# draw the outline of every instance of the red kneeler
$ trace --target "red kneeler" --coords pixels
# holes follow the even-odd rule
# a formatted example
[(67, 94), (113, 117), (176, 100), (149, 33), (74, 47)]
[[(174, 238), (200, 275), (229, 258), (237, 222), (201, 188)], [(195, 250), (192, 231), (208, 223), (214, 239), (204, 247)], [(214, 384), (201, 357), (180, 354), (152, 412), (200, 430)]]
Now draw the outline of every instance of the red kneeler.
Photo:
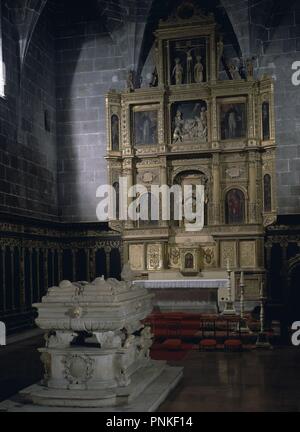
[(202, 351), (211, 350), (215, 350), (217, 346), (217, 341), (214, 339), (202, 339), (199, 345), (199, 349)]
[(229, 339), (224, 342), (224, 350), (227, 351), (242, 351), (242, 344), (241, 340), (237, 339)]
[(162, 344), (163, 349), (171, 351), (172, 350), (178, 350), (181, 348), (182, 342), (180, 339), (166, 339)]

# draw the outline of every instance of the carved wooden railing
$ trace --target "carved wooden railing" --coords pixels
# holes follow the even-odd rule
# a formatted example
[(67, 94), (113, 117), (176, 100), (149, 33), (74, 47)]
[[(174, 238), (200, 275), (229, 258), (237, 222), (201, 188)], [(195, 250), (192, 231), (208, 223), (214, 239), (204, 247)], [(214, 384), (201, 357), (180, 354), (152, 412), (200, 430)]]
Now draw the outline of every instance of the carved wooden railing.
[(90, 281), (99, 276), (119, 278), (122, 264), (122, 244), (118, 233), (109, 230), (106, 224), (95, 223), (71, 224), (38, 221), (33, 219), (27, 219), (0, 214), (0, 320), (5, 322), (9, 331), (20, 329), (33, 325), (34, 319), (34, 311), (31, 303), (39, 302), (49, 286), (56, 285), (63, 279)]

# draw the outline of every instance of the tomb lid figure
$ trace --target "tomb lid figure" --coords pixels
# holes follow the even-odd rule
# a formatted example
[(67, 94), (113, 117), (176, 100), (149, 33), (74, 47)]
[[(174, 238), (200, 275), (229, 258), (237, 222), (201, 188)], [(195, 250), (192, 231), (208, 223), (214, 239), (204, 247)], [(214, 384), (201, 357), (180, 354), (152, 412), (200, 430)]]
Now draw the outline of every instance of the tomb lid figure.
[(182, 66), (179, 58), (175, 58), (175, 65), (172, 73), (172, 77), (175, 77), (175, 81), (176, 85), (178, 85), (182, 84), (183, 80), (183, 68)]
[(204, 68), (202, 63), (201, 60), (202, 59), (201, 56), (197, 56), (196, 59), (197, 61), (194, 68), (194, 78), (196, 83), (202, 83), (204, 79), (204, 73), (203, 75)]

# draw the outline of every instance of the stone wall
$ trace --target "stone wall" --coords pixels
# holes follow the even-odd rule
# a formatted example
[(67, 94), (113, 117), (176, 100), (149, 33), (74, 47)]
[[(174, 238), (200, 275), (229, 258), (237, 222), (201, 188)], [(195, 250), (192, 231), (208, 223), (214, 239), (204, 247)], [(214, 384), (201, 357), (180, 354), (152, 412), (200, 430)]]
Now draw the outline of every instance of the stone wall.
[(106, 182), (106, 162), (104, 158), (106, 150), (105, 95), (110, 88), (124, 89), (125, 84), (126, 70), (121, 52), (108, 33), (100, 19), (66, 24), (64, 15), (62, 15), (56, 41), (57, 53), (57, 126), (59, 196), (61, 215), (64, 220), (83, 221), (96, 220), (96, 190), (98, 186)]
[(24, 214), (41, 218), (57, 218), (56, 121), (55, 76), (55, 60), (52, 9), (52, 4), (50, 3), (38, 23), (21, 70), (18, 39), (13, 13), (6, 7), (2, 7), (3, 19), (3, 58), (6, 65), (7, 86), (5, 90), (6, 98), (0, 100), (0, 211), (18, 214)]
[(300, 87), (293, 86), (292, 79), (292, 64), (296, 61), (300, 61), (300, 2), (287, 1), (280, 5), (279, 2), (271, 2), (266, 0), (250, 8), (250, 17), (252, 32), (252, 53), (257, 56), (258, 75), (265, 73), (272, 75), (275, 81), (275, 105), (276, 119), (277, 163), (278, 207), (279, 214), (300, 214), (300, 144), (299, 140), (300, 122)]

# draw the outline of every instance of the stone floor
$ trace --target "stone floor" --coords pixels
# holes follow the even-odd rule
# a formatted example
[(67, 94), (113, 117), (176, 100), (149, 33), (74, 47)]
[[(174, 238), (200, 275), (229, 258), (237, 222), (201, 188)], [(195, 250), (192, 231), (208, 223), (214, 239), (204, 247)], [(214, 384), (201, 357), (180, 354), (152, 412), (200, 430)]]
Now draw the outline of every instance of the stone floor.
[(279, 348), (269, 351), (257, 351), (238, 353), (211, 352), (203, 353), (192, 351), (183, 361), (170, 363), (174, 365), (179, 364), (184, 366), (184, 377), (182, 381), (172, 393), (165, 403), (161, 405), (159, 411), (164, 412), (228, 412), (285, 411), (289, 412), (300, 411), (300, 349), (294, 348)]
[[(300, 348), (277, 348), (271, 351), (257, 351), (241, 353), (224, 353), (220, 352), (202, 353), (192, 350), (183, 361), (171, 362), (172, 365), (184, 366), (184, 378), (178, 386), (161, 406), (159, 412), (185, 412), (252, 411), (300, 411)], [(42, 372), (36, 347), (42, 345), (42, 337), (36, 337), (4, 347), (0, 347), (0, 401), (12, 396), (21, 389), (37, 381), (40, 377)]]

